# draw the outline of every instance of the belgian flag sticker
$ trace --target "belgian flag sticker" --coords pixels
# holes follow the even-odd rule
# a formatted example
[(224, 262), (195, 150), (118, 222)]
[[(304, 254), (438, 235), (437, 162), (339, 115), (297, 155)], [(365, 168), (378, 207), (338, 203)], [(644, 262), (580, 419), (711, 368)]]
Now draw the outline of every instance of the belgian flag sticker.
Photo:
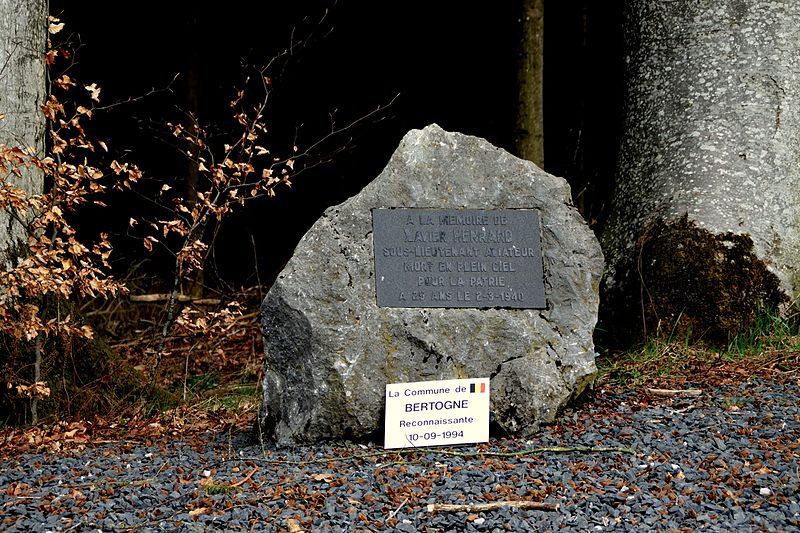
[(470, 387), (470, 393), (485, 393), (486, 391), (486, 384), (485, 382), (477, 384), (471, 382)]

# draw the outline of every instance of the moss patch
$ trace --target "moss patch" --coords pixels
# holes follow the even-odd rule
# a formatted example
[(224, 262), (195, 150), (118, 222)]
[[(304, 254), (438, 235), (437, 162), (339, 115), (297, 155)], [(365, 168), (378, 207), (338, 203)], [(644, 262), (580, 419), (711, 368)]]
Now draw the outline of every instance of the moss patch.
[(779, 281), (753, 253), (753, 242), (749, 236), (729, 233), (715, 234), (698, 227), (685, 216), (679, 220), (668, 223), (660, 220), (649, 227), (640, 240), (638, 269), (641, 281), (640, 297), (645, 326), (649, 333), (667, 329), (675, 333), (695, 339), (700, 338), (714, 342), (726, 342), (735, 334), (752, 326), (760, 311), (777, 307), (787, 299), (779, 287)]

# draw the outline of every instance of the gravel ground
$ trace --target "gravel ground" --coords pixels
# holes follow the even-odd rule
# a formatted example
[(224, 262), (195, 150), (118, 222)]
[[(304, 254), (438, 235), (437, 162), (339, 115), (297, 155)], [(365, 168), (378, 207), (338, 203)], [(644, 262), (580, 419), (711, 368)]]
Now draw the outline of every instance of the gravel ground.
[[(0, 467), (0, 529), (11, 531), (161, 530), (354, 531), (726, 531), (800, 531), (800, 413), (797, 383), (781, 384), (758, 380), (723, 388), (696, 398), (658, 400), (641, 393), (610, 394), (598, 390), (597, 395), (530, 440), (494, 439), (486, 445), (386, 454), (379, 445), (353, 443), (273, 450), (245, 444), (244, 436), (214, 436), (203, 442), (165, 442), (150, 446), (124, 442), (89, 448), (75, 454), (26, 454), (5, 460)], [(523, 500), (558, 504), (558, 510), (526, 510), (506, 506), (486, 511), (428, 511), (431, 503), (474, 504)], [(547, 448), (566, 447), (573, 451)]]

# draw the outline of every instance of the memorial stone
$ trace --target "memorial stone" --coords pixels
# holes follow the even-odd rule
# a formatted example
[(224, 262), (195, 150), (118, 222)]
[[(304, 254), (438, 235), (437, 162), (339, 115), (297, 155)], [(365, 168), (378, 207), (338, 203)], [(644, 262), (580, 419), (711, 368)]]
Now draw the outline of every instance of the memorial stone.
[[(597, 319), (598, 289), (604, 261), (596, 238), (572, 204), (568, 183), (478, 138), (445, 131), (434, 125), (407, 134), (381, 175), (345, 203), (329, 208), (300, 241), (294, 254), (269, 291), (262, 306), (262, 326), (266, 356), (262, 406), (255, 429), (261, 439), (282, 444), (309, 443), (332, 438), (378, 437), (382, 434), (386, 384), (469, 378), (491, 378), (491, 419), (497, 429), (511, 434), (530, 435), (543, 423), (553, 421), (560, 409), (591, 382), (596, 372), (592, 334)], [(402, 299), (398, 289), (415, 286), (425, 300)], [(462, 248), (475, 248), (481, 257), (450, 257)], [(476, 298), (472, 303), (458, 300), (460, 292)], [(477, 293), (491, 295), (491, 301), (477, 302)], [(453, 290), (435, 285), (457, 283)]]

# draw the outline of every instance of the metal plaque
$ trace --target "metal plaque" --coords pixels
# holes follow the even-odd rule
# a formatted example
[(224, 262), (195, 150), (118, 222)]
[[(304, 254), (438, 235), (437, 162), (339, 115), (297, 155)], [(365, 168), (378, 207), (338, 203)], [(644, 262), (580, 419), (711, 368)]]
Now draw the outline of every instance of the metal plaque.
[(373, 209), (373, 234), (377, 303), (380, 307), (545, 308), (539, 211), (524, 209), (483, 210), (459, 209), (396, 209)]

